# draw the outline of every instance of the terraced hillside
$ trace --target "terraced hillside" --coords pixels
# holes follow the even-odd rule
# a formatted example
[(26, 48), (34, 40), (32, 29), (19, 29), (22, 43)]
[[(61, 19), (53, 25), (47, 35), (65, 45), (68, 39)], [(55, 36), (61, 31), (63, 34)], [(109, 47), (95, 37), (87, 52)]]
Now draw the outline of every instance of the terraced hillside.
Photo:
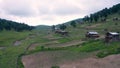
[[(104, 37), (106, 32), (105, 30), (116, 32), (120, 32), (120, 21), (113, 21), (113, 17), (119, 17), (116, 13), (115, 15), (109, 16), (108, 21), (104, 22), (91, 23), (79, 24), (78, 24), (76, 28), (69, 26), (66, 30), (70, 32), (69, 36), (68, 37), (64, 37), (58, 34), (54, 34), (54, 33), (48, 30), (47, 31), (42, 37), (42, 38), (46, 39), (46, 41), (39, 43), (38, 41), (31, 45), (27, 52), (25, 53), (28, 55), (24, 55), (22, 58), (23, 66), (24, 64), (25, 68), (50, 68), (55, 66), (59, 66), (61, 68), (82, 68), (80, 67), (87, 68), (93, 68), (93, 67), (97, 68), (101, 67), (102, 68), (109, 68), (107, 67), (115, 68), (119, 68), (119, 63), (120, 61), (116, 59), (118, 58), (119, 60), (119, 55), (109, 56), (109, 55), (115, 54), (119, 54), (120, 53), (119, 49), (120, 47), (120, 43), (119, 41), (108, 43), (109, 44), (104, 43)], [(86, 39), (85, 37), (85, 33), (88, 31), (96, 31), (100, 33), (100, 38), (99, 38), (96, 40), (90, 39)], [(98, 59), (98, 57), (106, 57), (104, 56), (108, 56), (108, 57), (102, 59)], [(89, 62), (93, 62), (91, 64), (87, 63)], [(112, 64), (111, 63), (114, 65), (112, 66), (108, 66)], [(112, 58), (117, 58), (113, 60)], [(110, 59), (112, 60), (107, 60)], [(116, 24), (117, 22), (117, 26)], [(113, 61), (114, 63), (112, 63)], [(39, 37), (39, 34), (38, 35)]]

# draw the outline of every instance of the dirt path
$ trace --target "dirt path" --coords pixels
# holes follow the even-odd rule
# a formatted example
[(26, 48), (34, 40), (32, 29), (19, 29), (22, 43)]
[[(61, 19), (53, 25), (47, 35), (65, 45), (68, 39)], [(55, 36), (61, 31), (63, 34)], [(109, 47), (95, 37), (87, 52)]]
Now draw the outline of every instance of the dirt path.
[(64, 47), (77, 45), (82, 43), (86, 41), (77, 40), (75, 40), (70, 42), (59, 44), (51, 45), (47, 45), (47, 47)]
[(101, 25), (102, 24), (97, 24), (93, 25), (85, 27), (87, 29), (89, 29), (97, 27)]
[(76, 45), (80, 44), (86, 41), (76, 40), (65, 43), (59, 43), (57, 40), (61, 38), (64, 38), (62, 37), (57, 37), (57, 38), (52, 35), (54, 34), (49, 34), (49, 35), (44, 38), (46, 38), (52, 41), (45, 44), (44, 45), (48, 47), (64, 47)]
[(22, 41), (34, 38), (35, 36), (35, 34), (30, 34), (29, 36), (22, 40), (16, 40), (13, 44), (14, 46), (18, 46), (23, 43), (22, 42)]
[[(116, 55), (113, 55), (100, 59), (93, 57), (81, 59), (78, 58), (78, 60), (66, 61), (63, 62), (56, 65), (60, 66), (60, 68), (119, 68), (120, 66), (120, 54)], [(53, 61), (53, 57), (51, 56), (52, 57), (48, 57), (49, 55), (50, 54), (46, 55), (44, 54), (46, 53), (41, 53), (39, 56), (38, 54), (34, 55), (24, 56), (22, 60), (25, 67), (26, 68), (41, 68), (39, 67), (44, 68), (50, 68), (52, 64), (56, 61)]]
[(0, 50), (7, 48), (5, 47), (0, 47)]
[(36, 47), (40, 45), (38, 43), (34, 43), (32, 44), (31, 44), (29, 48), (28, 49), (28, 50), (32, 50), (36, 48)]
[(51, 48), (56, 47), (64, 47), (77, 45), (81, 44), (86, 41), (76, 40), (74, 41), (73, 41), (65, 43), (60, 44), (58, 41), (53, 41), (40, 44), (37, 43), (31, 44), (29, 48), (27, 49), (29, 50), (33, 50), (38, 46), (43, 46), (44, 45), (46, 47), (53, 47)]
[(65, 63), (61, 65), (60, 64), (60, 68), (119, 68), (120, 66), (120, 54), (118, 55), (113, 55), (106, 57), (102, 59), (93, 58), (89, 58), (81, 60), (71, 62)]
[(54, 37), (52, 32), (51, 34), (50, 34), (48, 34), (48, 35), (43, 38), (45, 38), (51, 41), (55, 41), (60, 39), (64, 37)]
[(12, 44), (15, 46), (19, 46), (22, 42), (22, 40), (18, 40), (20, 41), (16, 41)]

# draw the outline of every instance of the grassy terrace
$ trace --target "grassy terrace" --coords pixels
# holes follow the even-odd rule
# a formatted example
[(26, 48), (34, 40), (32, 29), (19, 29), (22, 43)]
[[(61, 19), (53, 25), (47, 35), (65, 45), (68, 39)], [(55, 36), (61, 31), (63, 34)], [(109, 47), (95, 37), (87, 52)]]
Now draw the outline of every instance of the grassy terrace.
[(112, 54), (119, 54), (120, 52), (120, 44), (119, 46), (120, 42), (115, 41), (117, 42), (107, 43), (109, 44), (105, 43), (103, 42), (105, 41), (99, 40), (92, 40), (90, 41), (89, 41), (79, 45), (66, 47), (61, 47), (47, 48), (43, 47), (45, 46), (40, 46), (38, 47), (34, 50), (27, 52), (27, 54), (31, 54), (42, 51), (53, 51), (64, 50), (76, 52), (92, 52), (97, 51), (98, 52), (96, 56), (101, 58)]

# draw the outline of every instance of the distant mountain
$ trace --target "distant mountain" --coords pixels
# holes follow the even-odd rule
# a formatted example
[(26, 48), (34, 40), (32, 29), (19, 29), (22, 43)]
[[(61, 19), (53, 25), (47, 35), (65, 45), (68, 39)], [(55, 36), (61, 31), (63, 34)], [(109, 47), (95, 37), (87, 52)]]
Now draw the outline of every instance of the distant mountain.
[(38, 30), (44, 30), (42, 29), (46, 30), (44, 29), (50, 29), (51, 27), (52, 26), (43, 25), (39, 25), (34, 28)]
[[(72, 21), (73, 23), (73, 21), (77, 23), (83, 23), (83, 19), (82, 18), (78, 18), (78, 19), (71, 20), (67, 22), (63, 23), (64, 25), (69, 26)], [(60, 24), (59, 24), (55, 26), (60, 27), (58, 26), (62, 24)]]
[(63, 24), (69, 25), (71, 22), (75, 21), (74, 22), (78, 23), (82, 23), (82, 21), (83, 23), (82, 18), (77, 18), (79, 19), (76, 19), (69, 21)]

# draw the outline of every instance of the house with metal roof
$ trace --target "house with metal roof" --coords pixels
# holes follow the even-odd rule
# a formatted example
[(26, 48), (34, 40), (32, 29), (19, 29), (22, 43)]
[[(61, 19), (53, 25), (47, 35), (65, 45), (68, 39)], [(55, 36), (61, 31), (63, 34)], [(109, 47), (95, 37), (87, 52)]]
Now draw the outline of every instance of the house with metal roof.
[(92, 32), (87, 32), (86, 35), (87, 38), (98, 38), (99, 37), (99, 33), (94, 31), (90, 31)]
[(116, 41), (120, 40), (120, 34), (117, 32), (107, 32), (105, 38), (106, 42), (115, 41)]

